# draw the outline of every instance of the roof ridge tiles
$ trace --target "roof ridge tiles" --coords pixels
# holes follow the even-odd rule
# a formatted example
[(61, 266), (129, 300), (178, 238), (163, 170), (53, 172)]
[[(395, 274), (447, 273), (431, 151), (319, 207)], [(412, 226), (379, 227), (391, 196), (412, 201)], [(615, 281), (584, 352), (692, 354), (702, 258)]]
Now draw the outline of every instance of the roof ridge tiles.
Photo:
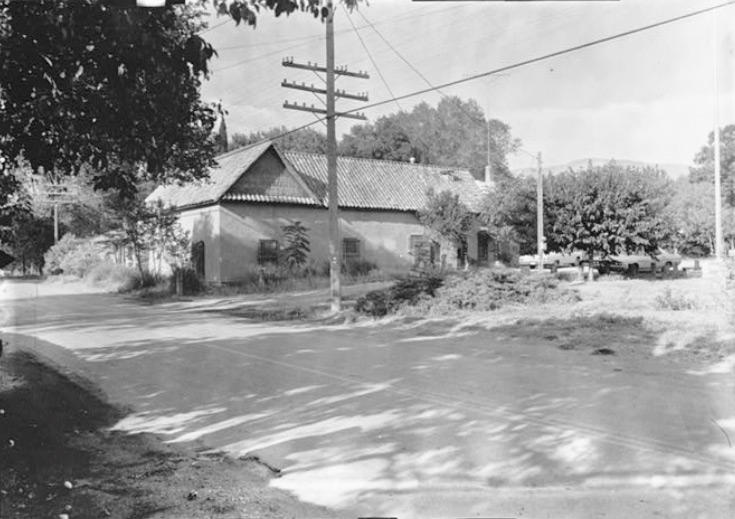
[[(405, 166), (409, 166), (442, 170), (448, 170), (460, 172), (465, 172), (469, 173), (468, 169), (450, 166), (442, 166), (431, 164), (405, 162), (400, 160), (393, 160), (372, 158), (354, 157), (342, 155), (338, 155), (337, 159), (345, 159), (353, 161), (375, 162), (397, 164)], [(291, 150), (285, 151), (278, 149), (285, 155), (302, 155), (318, 157), (326, 157), (326, 154), (321, 153), (307, 152), (296, 150)]]

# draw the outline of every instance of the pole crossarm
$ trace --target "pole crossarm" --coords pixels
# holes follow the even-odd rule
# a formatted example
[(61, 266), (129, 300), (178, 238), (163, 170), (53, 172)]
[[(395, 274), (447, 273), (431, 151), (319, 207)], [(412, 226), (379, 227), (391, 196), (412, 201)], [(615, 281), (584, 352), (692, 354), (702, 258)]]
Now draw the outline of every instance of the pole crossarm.
[[(327, 72), (327, 67), (323, 67), (319, 66), (315, 63), (313, 64), (310, 62), (306, 64), (298, 63), (294, 62), (293, 57), (291, 57), (282, 59), (282, 66), (287, 67), (308, 70), (325, 73)], [(345, 65), (341, 67), (335, 67), (334, 74), (338, 76), (347, 76), (365, 79), (369, 79), (370, 77), (368, 73), (363, 71), (355, 72), (349, 71)]]
[[(283, 87), (325, 95), (327, 94), (327, 90), (314, 87), (314, 85), (310, 85), (308, 86), (303, 83), (299, 84), (282, 80), (281, 86)], [(367, 102), (369, 101), (367, 93), (352, 94), (348, 93), (343, 90), (335, 90), (335, 97)]]
[[(289, 109), (314, 113), (326, 115), (328, 114), (327, 110), (317, 108), (312, 105), (307, 107), (305, 104), (300, 105), (286, 101), (283, 106), (284, 108)], [(362, 113), (350, 113), (334, 112), (334, 117), (342, 117), (360, 120), (367, 120), (367, 117)]]

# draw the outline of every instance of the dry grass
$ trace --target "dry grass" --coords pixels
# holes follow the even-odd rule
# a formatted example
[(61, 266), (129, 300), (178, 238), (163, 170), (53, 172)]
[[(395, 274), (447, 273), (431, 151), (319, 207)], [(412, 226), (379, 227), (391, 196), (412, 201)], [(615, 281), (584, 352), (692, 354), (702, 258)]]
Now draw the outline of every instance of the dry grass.
[[(563, 349), (595, 349), (608, 347), (617, 352), (652, 355), (687, 363), (704, 364), (720, 363), (723, 369), (735, 365), (735, 313), (732, 308), (735, 291), (726, 289), (724, 282), (706, 278), (655, 279), (651, 278), (627, 279), (603, 279), (590, 283), (573, 282), (566, 286), (577, 291), (581, 300), (575, 303), (565, 303), (510, 307), (490, 312), (456, 313), (427, 319), (414, 315), (393, 317), (390, 321), (417, 328), (434, 327), (446, 328), (454, 336), (480, 329), (500, 331), (531, 341), (542, 340)], [(689, 302), (686, 308), (667, 308), (663, 301)]]

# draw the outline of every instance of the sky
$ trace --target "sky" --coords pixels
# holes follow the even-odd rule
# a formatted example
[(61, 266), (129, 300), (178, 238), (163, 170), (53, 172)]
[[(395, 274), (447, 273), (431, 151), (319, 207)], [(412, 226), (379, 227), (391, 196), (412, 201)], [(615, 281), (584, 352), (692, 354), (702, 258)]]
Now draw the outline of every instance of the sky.
[[(522, 142), (522, 151), (508, 157), (511, 168), (534, 167), (536, 154), (541, 152), (544, 164), (555, 165), (589, 157), (664, 163), (690, 164), (714, 126), (716, 104), (720, 127), (735, 121), (735, 4), (718, 10), (512, 70), (365, 110), (370, 121), (399, 110), (410, 110), (422, 100), (435, 106), (445, 94), (475, 99), (490, 117), (504, 121)], [(726, 4), (728, 0), (539, 1), (535, 2), (370, 0), (351, 13), (340, 6), (335, 16), (336, 65), (368, 72), (370, 79), (339, 78), (337, 88), (352, 92), (368, 92), (369, 103), (339, 100), (337, 110), (358, 108), (497, 69), (712, 6)], [(210, 16), (210, 27), (201, 34), (219, 52), (212, 64), (213, 73), (202, 89), (204, 100), (220, 102), (227, 111), (228, 134), (247, 133), (276, 126), (297, 127), (316, 121), (313, 114), (284, 109), (284, 101), (321, 105), (314, 95), (280, 87), (282, 80), (324, 86), (314, 72), (282, 67), (282, 58), (293, 57), (295, 62), (325, 64), (325, 25), (305, 13), (276, 17), (270, 12), (261, 12), (256, 29), (237, 25), (227, 17)], [(341, 119), (337, 125), (338, 138), (360, 121)], [(322, 122), (312, 127), (326, 132)], [(715, 90), (715, 55), (718, 81)]]

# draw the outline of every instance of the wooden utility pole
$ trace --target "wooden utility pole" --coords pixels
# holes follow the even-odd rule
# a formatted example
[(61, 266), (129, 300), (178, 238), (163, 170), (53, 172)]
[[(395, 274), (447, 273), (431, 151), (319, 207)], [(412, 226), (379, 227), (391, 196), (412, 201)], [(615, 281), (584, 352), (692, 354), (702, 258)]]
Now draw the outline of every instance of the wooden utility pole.
[(58, 205), (59, 205), (56, 201), (53, 206), (54, 224), (54, 244), (57, 244), (59, 240), (59, 222)]
[(724, 259), (723, 240), (722, 215), (721, 182), (721, 159), (718, 98), (718, 74), (717, 29), (717, 18), (713, 10), (712, 14), (713, 26), (713, 64), (714, 112), (714, 173), (715, 203), (715, 255), (717, 259)]
[(362, 120), (366, 120), (365, 115), (358, 113), (340, 113), (335, 111), (335, 98), (338, 97), (361, 101), (368, 101), (367, 93), (354, 95), (335, 90), (335, 76), (348, 76), (364, 79), (370, 78), (366, 72), (349, 72), (346, 67), (335, 68), (334, 29), (334, 8), (331, 2), (327, 4), (328, 13), (326, 21), (326, 67), (320, 67), (315, 64), (302, 64), (294, 63), (293, 58), (283, 60), (283, 66), (326, 73), (326, 90), (316, 88), (312, 85), (299, 84), (282, 81), (282, 87), (305, 91), (326, 96), (326, 110), (315, 108), (312, 104), (309, 108), (304, 104), (300, 105), (284, 102), (284, 108), (326, 115), (327, 133), (328, 208), (329, 218), (329, 236), (331, 307), (332, 313), (341, 311), (341, 285), (340, 280), (341, 258), (341, 246), (339, 228), (337, 163), (337, 154), (335, 118), (339, 116)]
[(537, 271), (543, 270), (544, 265), (544, 242), (543, 219), (543, 190), (542, 167), (541, 151), (537, 156), (537, 254), (538, 256)]
[(334, 12), (333, 3), (328, 3), (328, 17), (326, 23), (326, 38), (327, 46), (326, 50), (327, 70), (327, 157), (329, 229), (330, 239), (329, 251), (330, 255), (330, 281), (331, 309), (333, 313), (341, 311), (341, 283), (340, 240), (339, 227), (337, 161), (335, 117), (335, 70), (334, 27)]

